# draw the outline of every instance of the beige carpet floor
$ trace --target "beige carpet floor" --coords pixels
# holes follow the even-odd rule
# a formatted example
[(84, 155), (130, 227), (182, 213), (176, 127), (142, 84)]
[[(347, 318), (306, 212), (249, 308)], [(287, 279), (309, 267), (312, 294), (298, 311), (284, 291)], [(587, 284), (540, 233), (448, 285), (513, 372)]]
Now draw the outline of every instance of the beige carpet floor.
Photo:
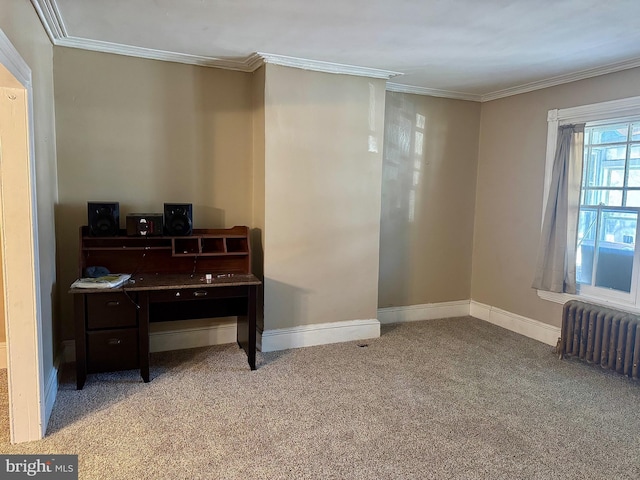
[(90, 376), (83, 391), (75, 391), (73, 371), (64, 376), (45, 440), (18, 445), (0, 444), (4, 453), (78, 453), (81, 479), (471, 479), (640, 479), (640, 385), (636, 382), (572, 360), (559, 361), (551, 347), (469, 317), (386, 326), (380, 339), (306, 348), (258, 355), (258, 371), (249, 371), (244, 353), (234, 345), (152, 354), (151, 383), (143, 384), (135, 371)]
[(9, 421), (8, 398), (7, 369), (0, 369), (0, 452), (3, 444), (7, 444), (9, 441)]

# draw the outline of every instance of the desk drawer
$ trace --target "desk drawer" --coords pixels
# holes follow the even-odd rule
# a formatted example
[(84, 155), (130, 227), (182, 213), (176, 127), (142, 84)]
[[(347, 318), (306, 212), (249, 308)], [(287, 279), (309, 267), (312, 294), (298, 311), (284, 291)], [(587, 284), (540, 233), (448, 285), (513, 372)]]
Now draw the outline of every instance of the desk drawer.
[(149, 301), (153, 303), (158, 302), (185, 301), (188, 300), (203, 300), (215, 298), (240, 298), (248, 296), (248, 287), (244, 286), (235, 286), (231, 287), (219, 287), (197, 288), (157, 290), (149, 291)]
[(87, 295), (87, 329), (117, 328), (120, 327), (134, 327), (137, 325), (136, 316), (137, 310), (134, 304), (124, 293), (118, 292), (111, 292), (109, 293), (100, 293)]
[(89, 372), (97, 372), (123, 370), (138, 368), (139, 364), (138, 358), (138, 331), (136, 327), (129, 329), (119, 329), (91, 332), (87, 332), (87, 366)]

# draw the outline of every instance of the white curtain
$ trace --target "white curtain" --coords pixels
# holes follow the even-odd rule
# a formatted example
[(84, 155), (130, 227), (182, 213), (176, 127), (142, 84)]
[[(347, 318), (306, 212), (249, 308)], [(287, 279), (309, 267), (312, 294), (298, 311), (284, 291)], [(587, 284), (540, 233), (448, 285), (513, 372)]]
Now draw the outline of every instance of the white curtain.
[(583, 157), (584, 124), (560, 126), (558, 134), (558, 139), (554, 161), (551, 182), (546, 207), (538, 252), (537, 267), (533, 287), (537, 289), (553, 292), (576, 293), (576, 249)]

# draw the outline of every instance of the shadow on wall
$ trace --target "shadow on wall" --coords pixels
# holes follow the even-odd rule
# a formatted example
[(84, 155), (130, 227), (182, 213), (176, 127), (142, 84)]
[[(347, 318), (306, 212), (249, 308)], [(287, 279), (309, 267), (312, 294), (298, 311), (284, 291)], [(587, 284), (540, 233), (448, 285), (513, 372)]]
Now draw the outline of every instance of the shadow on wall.
[(307, 318), (308, 312), (308, 296), (312, 291), (304, 289), (268, 278), (264, 278), (263, 285), (264, 297), (269, 299), (268, 303), (264, 303), (264, 310), (263, 331), (294, 327), (304, 325), (303, 320)]
[[(56, 317), (58, 321), (54, 328), (57, 343), (65, 339), (73, 338), (74, 329), (73, 324), (73, 318), (72, 301), (67, 292), (71, 284), (78, 276), (80, 226), (87, 224), (87, 204), (57, 204), (54, 208), (56, 237), (56, 267), (58, 291), (58, 301), (53, 303), (58, 308)], [(75, 225), (75, 228), (70, 228), (69, 225)]]
[[(264, 255), (262, 241), (262, 230), (257, 228), (250, 229), (251, 257), (251, 267), (252, 273), (262, 281), (264, 281)], [(258, 332), (264, 331), (264, 284), (258, 291), (257, 319), (256, 320)]]
[(227, 228), (225, 221), (225, 210), (204, 205), (193, 204), (193, 228)]

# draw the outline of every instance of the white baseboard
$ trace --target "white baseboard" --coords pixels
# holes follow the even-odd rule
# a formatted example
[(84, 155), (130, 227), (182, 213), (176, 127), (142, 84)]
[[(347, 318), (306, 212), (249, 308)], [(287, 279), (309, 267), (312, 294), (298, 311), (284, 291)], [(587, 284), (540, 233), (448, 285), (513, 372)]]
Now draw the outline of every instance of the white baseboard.
[(209, 346), (214, 345), (233, 343), (237, 342), (237, 327), (235, 322), (201, 327), (182, 329), (170, 331), (160, 331), (150, 333), (150, 352), (158, 352)]
[(396, 323), (456, 317), (465, 316), (469, 316), (469, 300), (463, 300), (459, 301), (455, 301), (397, 307), (378, 308), (378, 318), (381, 324)]
[(48, 379), (46, 379), (45, 394), (45, 425), (47, 425), (51, 416), (52, 412), (57, 396), (61, 371), (60, 367), (64, 360), (64, 350), (55, 359), (53, 367)]
[(456, 301), (398, 307), (382, 308), (378, 310), (378, 317), (381, 324), (427, 320), (465, 316), (469, 315), (542, 342), (549, 345), (555, 346), (560, 335), (560, 328), (519, 315), (471, 300)]
[(0, 342), (0, 369), (6, 369), (7, 367), (7, 355), (6, 342), (2, 342), (1, 344)]
[[(550, 345), (555, 346), (560, 335), (560, 328), (471, 300), (457, 301), (397, 307), (382, 308), (378, 310), (378, 319), (364, 320), (356, 320), (308, 325), (283, 329), (267, 330), (257, 335), (258, 349), (265, 352), (380, 337), (380, 324), (396, 323), (466, 316), (472, 316)], [(157, 352), (231, 343), (236, 343), (236, 323), (224, 323), (216, 325), (168, 331), (151, 332), (150, 337), (150, 352)], [(63, 343), (64, 362), (75, 362), (75, 344), (73, 340), (68, 340)], [(4, 344), (0, 344), (1, 355)]]
[(376, 318), (366, 320), (354, 320), (308, 325), (282, 329), (266, 330), (260, 335), (258, 341), (261, 351), (266, 352), (349, 341), (380, 337), (380, 323)]
[(496, 325), (552, 346), (556, 345), (561, 333), (560, 327), (556, 327), (545, 323), (522, 316), (471, 300), (470, 305), (470, 315)]

